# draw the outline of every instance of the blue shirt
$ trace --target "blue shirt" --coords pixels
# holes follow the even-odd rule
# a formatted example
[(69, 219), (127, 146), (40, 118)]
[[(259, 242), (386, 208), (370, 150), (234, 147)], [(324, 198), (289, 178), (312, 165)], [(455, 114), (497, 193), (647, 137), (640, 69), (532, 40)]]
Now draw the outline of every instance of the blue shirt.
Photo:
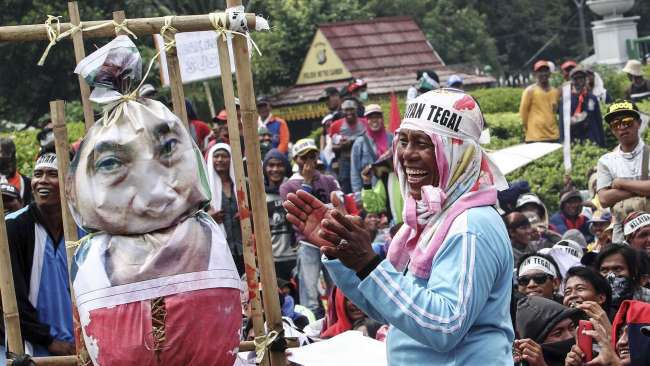
[(385, 260), (362, 281), (338, 260), (322, 260), (336, 284), (354, 303), (375, 320), (390, 325), (387, 340), (388, 365), (512, 365), (512, 345), (514, 334), (509, 311), (512, 284), (513, 258), (507, 231), (497, 212), (489, 206), (469, 209), (456, 218), (443, 244), (433, 261), (430, 278), (426, 279), (415, 277), (409, 272), (404, 273), (396, 270), (389, 261)]

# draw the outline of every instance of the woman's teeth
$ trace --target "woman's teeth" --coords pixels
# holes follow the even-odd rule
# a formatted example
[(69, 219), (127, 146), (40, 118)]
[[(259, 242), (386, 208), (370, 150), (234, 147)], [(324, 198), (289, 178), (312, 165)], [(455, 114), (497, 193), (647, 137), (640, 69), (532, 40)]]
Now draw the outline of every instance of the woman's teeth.
[(37, 191), (37, 192), (39, 195), (44, 197), (49, 195), (51, 191), (49, 188), (39, 188)]
[(409, 168), (405, 168), (407, 169), (405, 170), (408, 175), (424, 175), (428, 173), (427, 171), (423, 170)]

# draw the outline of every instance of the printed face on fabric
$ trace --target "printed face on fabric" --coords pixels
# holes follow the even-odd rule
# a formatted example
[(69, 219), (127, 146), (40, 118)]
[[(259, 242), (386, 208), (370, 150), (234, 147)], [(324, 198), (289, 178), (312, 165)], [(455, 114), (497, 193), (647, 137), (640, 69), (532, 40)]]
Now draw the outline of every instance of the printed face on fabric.
[(83, 227), (95, 230), (102, 230), (115, 234), (129, 234), (149, 232), (158, 229), (168, 227), (186, 215), (194, 212), (202, 202), (207, 200), (207, 190), (201, 157), (189, 134), (175, 115), (159, 102), (145, 99), (137, 103), (125, 103), (123, 113), (118, 120), (105, 126), (100, 119), (89, 131), (79, 151), (71, 165), (67, 188), (73, 213)]

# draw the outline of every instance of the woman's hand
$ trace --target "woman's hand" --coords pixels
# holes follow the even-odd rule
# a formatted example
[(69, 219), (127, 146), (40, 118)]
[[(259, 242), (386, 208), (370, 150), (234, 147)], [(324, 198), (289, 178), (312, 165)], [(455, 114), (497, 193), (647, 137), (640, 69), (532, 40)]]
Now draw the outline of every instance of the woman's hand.
[(338, 258), (345, 266), (356, 272), (359, 272), (378, 255), (372, 250), (370, 234), (362, 227), (360, 218), (344, 214), (337, 210), (333, 210), (327, 213), (325, 220), (323, 220), (319, 234), (321, 238), (329, 243), (329, 245), (321, 247), (321, 252), (330, 257)]
[(287, 219), (297, 230), (303, 234), (310, 243), (319, 246), (332, 245), (331, 243), (321, 238), (318, 234), (322, 221), (327, 213), (331, 209), (326, 206), (322, 202), (312, 195), (304, 191), (300, 190), (295, 193), (288, 193), (287, 200), (283, 203), (283, 207), (287, 210)]

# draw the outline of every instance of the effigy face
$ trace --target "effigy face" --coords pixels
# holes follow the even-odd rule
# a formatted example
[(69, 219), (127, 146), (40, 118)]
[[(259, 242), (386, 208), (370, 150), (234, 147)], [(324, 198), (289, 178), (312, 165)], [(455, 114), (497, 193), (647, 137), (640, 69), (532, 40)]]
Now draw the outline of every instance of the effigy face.
[(187, 130), (176, 116), (158, 101), (146, 100), (125, 102), (120, 105), (123, 109), (120, 118), (105, 126), (100, 119), (88, 132), (72, 164), (68, 181), (68, 195), (75, 218), (81, 226), (92, 231), (103, 231), (115, 234), (140, 234), (168, 227), (196, 211), (209, 197), (202, 160)]

